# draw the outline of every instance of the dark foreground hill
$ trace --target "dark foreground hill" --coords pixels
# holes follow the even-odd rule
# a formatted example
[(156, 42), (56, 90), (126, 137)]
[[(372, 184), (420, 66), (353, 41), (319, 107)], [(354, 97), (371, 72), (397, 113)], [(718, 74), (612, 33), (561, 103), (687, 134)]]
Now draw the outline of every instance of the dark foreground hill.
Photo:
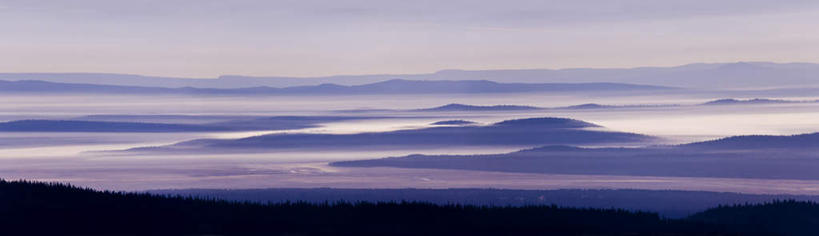
[(0, 180), (0, 225), (5, 233), (12, 235), (258, 235), (817, 235), (819, 231), (814, 225), (819, 221), (819, 204), (791, 201), (776, 201), (766, 204), (723, 206), (701, 212), (680, 220), (663, 219), (656, 214), (610, 209), (583, 209), (552, 206), (494, 207), (442, 205), (423, 203), (292, 203), (270, 204), (246, 203), (129, 193), (101, 192), (64, 185)]
[(729, 228), (743, 228), (749, 231), (760, 232), (775, 232), (780, 235), (819, 235), (819, 215), (819, 204), (812, 202), (802, 202), (789, 200), (787, 201), (777, 201), (767, 204), (754, 204), (723, 206), (707, 210), (703, 212), (692, 215), (688, 219), (693, 221), (718, 223), (725, 225)]
[[(263, 235), (777, 235), (763, 222), (755, 222), (754, 233), (741, 227), (750, 222), (730, 219), (732, 208), (720, 208), (721, 213), (702, 218), (706, 223), (690, 220), (674, 220), (664, 219), (653, 213), (635, 212), (612, 209), (580, 209), (549, 206), (509, 207), (492, 207), (441, 205), (422, 203), (348, 203), (322, 204), (296, 203), (266, 204), (244, 203), (176, 197), (165, 197), (146, 194), (102, 192), (58, 184), (0, 181), (0, 226), (5, 234), (12, 235)], [(787, 233), (807, 233), (815, 231), (812, 226), (799, 224), (815, 219), (816, 208), (792, 208), (776, 203), (767, 207), (762, 213), (776, 213), (779, 208), (790, 211), (785, 216), (800, 216), (815, 217), (793, 221)], [(755, 214), (754, 208), (739, 207), (739, 213)]]
[(558, 205), (564, 207), (610, 209), (622, 209), (632, 211), (656, 212), (665, 217), (679, 219), (717, 206), (752, 203), (764, 203), (780, 199), (792, 199), (802, 201), (819, 201), (819, 196), (811, 195), (774, 195), (721, 192), (669, 190), (613, 189), (561, 189), (539, 190), (501, 189), (419, 189), (414, 188), (388, 189), (350, 189), (328, 188), (269, 188), (267, 189), (175, 189), (149, 190), (148, 193), (174, 196), (178, 195), (221, 199), (233, 201), (248, 201), (260, 203), (274, 203), (300, 201), (304, 202), (317, 203), (346, 201), (353, 202), (397, 202), (404, 201), (443, 204), (506, 206)]

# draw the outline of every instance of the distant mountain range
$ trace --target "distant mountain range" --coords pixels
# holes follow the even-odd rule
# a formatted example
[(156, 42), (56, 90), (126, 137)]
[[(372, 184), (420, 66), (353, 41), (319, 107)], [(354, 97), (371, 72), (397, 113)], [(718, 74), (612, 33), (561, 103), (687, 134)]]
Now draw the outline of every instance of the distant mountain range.
[(0, 123), (0, 132), (194, 132), (217, 131), (228, 131), (233, 130), (227, 127), (222, 127), (199, 125), (177, 124), (144, 123), (130, 122), (112, 122), (90, 121), (52, 120), (20, 120)]
[(737, 99), (722, 99), (710, 101), (702, 104), (703, 105), (748, 105), (771, 104), (777, 104), (798, 103), (810, 103), (819, 102), (819, 101), (815, 100), (811, 101), (795, 101), (791, 100), (771, 99), (764, 99), (756, 98), (754, 99), (749, 99), (745, 100)]
[(651, 146), (639, 148), (583, 148), (571, 146), (547, 146), (503, 154), (479, 155), (415, 155), (369, 160), (335, 162), (330, 165), (342, 167), (386, 167), (474, 170), (531, 173), (601, 175), (655, 176), (695, 177), (752, 178), (775, 179), (819, 179), (819, 133), (789, 136), (739, 136), (704, 142), (673, 146)]
[(740, 62), (734, 63), (691, 64), (673, 67), (645, 67), (621, 69), (602, 69), (582, 68), (553, 70), (549, 69), (485, 70), (444, 70), (429, 74), (380, 75), (346, 75), (302, 78), (292, 77), (258, 77), (227, 75), (216, 78), (180, 78), (117, 74), (91, 73), (0, 73), (0, 80), (35, 80), (66, 83), (177, 88), (182, 87), (213, 88), (283, 87), (316, 85), (329, 83), (341, 85), (361, 85), (396, 79), (413, 80), (447, 80), (451, 81), (470, 80), (487, 80), (505, 83), (585, 83), (600, 82), (621, 83), (690, 88), (713, 89), (805, 87), (819, 87), (819, 64), (801, 63)]
[(520, 105), (473, 105), (453, 103), (436, 107), (406, 110), (386, 109), (364, 109), (342, 110), (336, 112), (349, 113), (378, 112), (508, 112), (520, 111), (518, 112), (545, 110), (582, 110), (620, 108), (640, 108), (663, 107), (669, 107), (680, 106), (675, 104), (661, 105), (604, 105), (591, 103), (561, 107), (543, 107)]
[(538, 110), (543, 109), (543, 108), (531, 106), (507, 105), (503, 105), (481, 106), (473, 105), (457, 104), (453, 103), (437, 107), (413, 110), (414, 111), (515, 111)]
[(541, 107), (517, 105), (473, 105), (454, 103), (452, 103), (436, 107), (404, 110), (394, 109), (362, 109), (340, 110), (335, 112), (348, 113), (384, 112), (490, 112), (497, 111), (495, 112), (506, 111), (533, 111), (547, 109)]
[(574, 105), (570, 106), (550, 108), (551, 109), (575, 110), (582, 110), (605, 109), (628, 108), (646, 108), (669, 107), (675, 107), (681, 105), (673, 104), (647, 104), (625, 105), (606, 105), (594, 103), (588, 103), (586, 104)]
[(328, 116), (289, 116), (255, 117), (206, 116), (202, 117), (162, 115), (155, 116), (145, 115), (140, 116), (128, 115), (99, 115), (81, 117), (65, 120), (21, 120), (5, 122), (0, 122), (0, 132), (120, 132), (133, 133), (156, 132), (217, 132), (240, 131), (258, 131), (296, 129), (315, 127), (320, 123), (357, 119), (371, 119), (380, 117)]
[(523, 93), (546, 92), (556, 93), (565, 92), (623, 92), (646, 91), (665, 91), (675, 89), (667, 87), (611, 83), (541, 83), (537, 84), (515, 83), (500, 83), (482, 80), (454, 81), (417, 81), (396, 79), (371, 84), (348, 86), (333, 84), (324, 84), (313, 86), (301, 86), (280, 88), (264, 87), (233, 88), (227, 89), (186, 87), (176, 88), (83, 84), (69, 83), (60, 83), (41, 81), (0, 81), (0, 92), (13, 93), (70, 93), (93, 94), (180, 94), (221, 95), (263, 95), (267, 94), (300, 95), (362, 94), (426, 94), (491, 93)]
[[(559, 107), (542, 107), (522, 105), (472, 105), (466, 104), (453, 103), (435, 107), (405, 110), (389, 109), (364, 109), (344, 110), (336, 111), (346, 113), (369, 112), (491, 112), (514, 111), (560, 110), (582, 110), (605, 109), (632, 108), (652, 108), (675, 107), (684, 106), (677, 104), (641, 104), (619, 105), (607, 105), (594, 103), (590, 103)], [(793, 100), (769, 99), (757, 98), (744, 100), (728, 98), (730, 99), (718, 99), (699, 104), (695, 104), (691, 106), (733, 105), (754, 105), (777, 104), (819, 103), (819, 100), (803, 100), (799, 101)]]

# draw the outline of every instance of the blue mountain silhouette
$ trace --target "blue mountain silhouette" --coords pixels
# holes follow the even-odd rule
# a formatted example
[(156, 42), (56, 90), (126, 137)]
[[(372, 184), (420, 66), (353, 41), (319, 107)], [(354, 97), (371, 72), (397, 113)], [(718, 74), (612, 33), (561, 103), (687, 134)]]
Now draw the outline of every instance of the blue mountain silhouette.
[(35, 80), (5, 81), (0, 80), (0, 91), (10, 93), (53, 93), (118, 94), (219, 94), (252, 95), (275, 94), (309, 95), (322, 94), (425, 94), (448, 93), (454, 94), (463, 93), (513, 93), (536, 92), (570, 92), (593, 91), (663, 91), (673, 89), (669, 87), (613, 83), (500, 83), (482, 80), (446, 81), (420, 81), (396, 79), (371, 84), (357, 85), (349, 85), (323, 84), (311, 86), (301, 86), (277, 88), (264, 86), (239, 88), (206, 88), (184, 87), (175, 88), (89, 84), (48, 82)]
[(571, 146), (547, 146), (503, 154), (477, 155), (414, 155), (367, 160), (335, 162), (330, 165), (345, 167), (385, 167), (451, 169), (533, 173), (564, 174), (619, 175), (650, 176), (707, 177), (783, 179), (819, 179), (819, 133), (788, 136), (739, 136), (704, 142), (673, 146), (652, 146), (640, 148), (583, 148)]

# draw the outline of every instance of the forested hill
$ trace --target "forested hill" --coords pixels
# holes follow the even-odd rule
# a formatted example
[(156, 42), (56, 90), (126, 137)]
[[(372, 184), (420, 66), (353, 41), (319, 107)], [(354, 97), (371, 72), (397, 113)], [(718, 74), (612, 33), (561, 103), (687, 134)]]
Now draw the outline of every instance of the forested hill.
[[(653, 213), (635, 212), (612, 209), (581, 209), (550, 206), (506, 207), (439, 205), (424, 203), (351, 203), (317, 204), (299, 203), (259, 204), (160, 196), (136, 193), (102, 192), (59, 184), (0, 180), (0, 227), (9, 235), (199, 235), (205, 234), (224, 235), (776, 235), (781, 232), (786, 232), (792, 235), (809, 235), (816, 230), (810, 222), (815, 222), (817, 208), (794, 208), (778, 203), (767, 205), (763, 213), (776, 215), (779, 210), (789, 211), (785, 216), (813, 217), (793, 221), (777, 221), (776, 227), (770, 227), (764, 222), (734, 220), (732, 211), (743, 214), (754, 214), (756, 207), (720, 208), (720, 214), (683, 220), (664, 219)], [(788, 231), (775, 231), (788, 222), (792, 222)], [(744, 224), (754, 224), (754, 232), (745, 230)], [(804, 211), (798, 214), (792, 211)]]

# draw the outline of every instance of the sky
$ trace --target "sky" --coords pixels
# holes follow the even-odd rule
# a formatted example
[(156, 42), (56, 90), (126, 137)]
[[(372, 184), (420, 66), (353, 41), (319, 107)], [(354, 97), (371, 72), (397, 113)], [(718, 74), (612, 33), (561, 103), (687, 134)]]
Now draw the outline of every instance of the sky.
[(428, 73), (444, 69), (486, 69), (669, 66), (700, 62), (768, 61), (779, 62), (819, 62), (819, 0), (515, 0), (493, 1), (457, 0), (321, 0), (70, 0), (0, 0), (0, 72), (102, 72), (187, 77), (214, 77), (226, 74), (260, 76), (318, 76), (344, 74), (389, 74)]

